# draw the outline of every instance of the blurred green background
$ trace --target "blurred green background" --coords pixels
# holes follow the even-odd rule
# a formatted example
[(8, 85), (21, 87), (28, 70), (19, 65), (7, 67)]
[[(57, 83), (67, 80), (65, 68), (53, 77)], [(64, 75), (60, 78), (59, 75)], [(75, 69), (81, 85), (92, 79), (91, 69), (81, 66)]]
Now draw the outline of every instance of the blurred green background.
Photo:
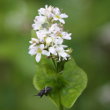
[(29, 39), (30, 41), (31, 34), (30, 32), (32, 28), (31, 25), (35, 16), (37, 15), (37, 11), (40, 7), (44, 7), (45, 4), (56, 6), (63, 10), (63, 12), (67, 13), (70, 17), (66, 20), (65, 29), (70, 32), (74, 34), (72, 40), (73, 41), (65, 42), (75, 50), (72, 55), (75, 59), (78, 65), (86, 71), (88, 76), (88, 85), (86, 89), (76, 102), (74, 106), (71, 110), (110, 110), (110, 0), (0, 0), (0, 110), (58, 110), (46, 97), (41, 98), (34, 96), (37, 92), (34, 88), (32, 82), (33, 76), (35, 73), (35, 61), (28, 53)]

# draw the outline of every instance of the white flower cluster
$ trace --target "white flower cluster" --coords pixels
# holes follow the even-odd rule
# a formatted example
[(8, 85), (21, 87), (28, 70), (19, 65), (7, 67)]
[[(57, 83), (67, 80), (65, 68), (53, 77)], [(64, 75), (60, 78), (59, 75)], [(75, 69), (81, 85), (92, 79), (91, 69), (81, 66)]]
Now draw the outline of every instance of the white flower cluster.
[(30, 42), (29, 53), (31, 55), (35, 55), (36, 61), (39, 62), (41, 58), (41, 55), (45, 55), (49, 57), (51, 57), (57, 59), (57, 61), (66, 60), (68, 60), (70, 57), (70, 49), (67, 49), (68, 46), (64, 45), (63, 44), (64, 39), (67, 40), (71, 40), (71, 33), (64, 32), (63, 28), (63, 24), (65, 24), (64, 18), (66, 18), (69, 16), (64, 13), (60, 13), (62, 12), (58, 9), (60, 8), (55, 8), (51, 6), (47, 6), (46, 4), (45, 8), (41, 8), (38, 10), (39, 16), (36, 16), (34, 20), (34, 24), (32, 24), (33, 29), (36, 33), (36, 38), (32, 38)]

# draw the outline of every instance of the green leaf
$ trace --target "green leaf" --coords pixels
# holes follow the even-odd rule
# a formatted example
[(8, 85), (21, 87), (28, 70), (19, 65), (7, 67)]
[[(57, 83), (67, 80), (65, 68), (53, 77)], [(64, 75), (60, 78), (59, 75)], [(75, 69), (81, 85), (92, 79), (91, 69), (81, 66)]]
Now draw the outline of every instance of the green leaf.
[(65, 63), (64, 70), (62, 73), (56, 73), (56, 71), (55, 71), (52, 63), (50, 59), (46, 59), (45, 57), (45, 61), (43, 58), (41, 62), (37, 64), (37, 71), (34, 78), (33, 83), (34, 81), (34, 85), (37, 90), (41, 90), (47, 86), (52, 88), (52, 90), (49, 94), (49, 96), (53, 101), (56, 105), (60, 106), (60, 104), (67, 108), (71, 108), (74, 103), (75, 103), (76, 99), (80, 96), (82, 92), (85, 88), (87, 84), (87, 77), (84, 71), (78, 67), (73, 59)]

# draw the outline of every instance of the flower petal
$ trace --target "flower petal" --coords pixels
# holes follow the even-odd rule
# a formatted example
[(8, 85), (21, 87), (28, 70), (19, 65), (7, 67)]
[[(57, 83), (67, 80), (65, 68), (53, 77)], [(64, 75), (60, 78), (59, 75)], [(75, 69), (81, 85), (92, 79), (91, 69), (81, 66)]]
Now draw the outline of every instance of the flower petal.
[(59, 19), (60, 22), (64, 24), (65, 24), (65, 21), (63, 19)]
[(50, 54), (51, 53), (46, 50), (43, 50), (42, 53), (44, 55), (49, 56)]
[(31, 48), (29, 51), (30, 56), (31, 55), (35, 55), (36, 53), (36, 48)]
[(39, 53), (38, 53), (35, 58), (37, 62), (39, 62), (41, 58), (41, 54)]
[(62, 18), (69, 18), (67, 17), (69, 16), (64, 13), (59, 16)]
[(41, 44), (40, 46), (40, 50), (41, 48), (43, 51), (44, 47), (44, 44)]
[(46, 44), (48, 45), (52, 42), (52, 38), (51, 37), (47, 37), (46, 40)]
[(54, 47), (50, 47), (49, 50), (49, 52), (55, 55), (57, 55), (57, 54)]
[(71, 36), (70, 38), (71, 34), (71, 33), (64, 32), (62, 33), (63, 35), (63, 39), (70, 40), (71, 40)]
[(63, 43), (63, 39), (61, 38), (56, 38), (54, 41), (55, 44), (62, 44)]

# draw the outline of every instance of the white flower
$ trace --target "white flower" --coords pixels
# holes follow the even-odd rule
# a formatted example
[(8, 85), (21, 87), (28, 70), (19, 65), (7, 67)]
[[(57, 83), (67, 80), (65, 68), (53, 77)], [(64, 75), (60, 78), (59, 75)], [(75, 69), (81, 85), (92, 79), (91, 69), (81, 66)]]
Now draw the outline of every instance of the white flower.
[(41, 30), (40, 30), (36, 32), (36, 34), (38, 38), (41, 42), (44, 42), (45, 39), (44, 38), (48, 36), (49, 32), (45, 29)]
[(31, 38), (31, 41), (28, 42), (31, 44), (38, 44), (39, 42), (40, 41), (36, 38)]
[(38, 22), (42, 24), (46, 22), (47, 18), (44, 16), (36, 16), (34, 22)]
[(29, 47), (30, 48), (34, 47), (35, 45), (39, 44), (39, 40), (35, 38), (31, 38), (31, 41), (28, 42), (31, 44)]
[(34, 46), (30, 46), (29, 49), (29, 54), (33, 56), (34, 55), (36, 54), (36, 49), (38, 49)]
[(56, 48), (56, 50), (59, 56), (59, 61), (61, 58), (61, 57), (65, 60), (67, 60), (68, 57), (70, 57), (70, 55), (66, 53), (66, 52), (63, 47), (64, 46), (60, 46)]
[(46, 38), (45, 42), (46, 40), (46, 45), (51, 45), (49, 44), (53, 42), (53, 38), (51, 37), (46, 37), (45, 40)]
[(32, 55), (36, 55), (35, 59), (36, 59), (37, 62), (39, 62), (41, 58), (41, 54), (48, 56), (51, 54), (46, 50), (44, 50), (44, 44), (41, 44), (41, 45), (33, 47), (34, 48), (30, 48), (29, 54)]
[(54, 55), (58, 55), (57, 54), (55, 47), (50, 47), (49, 50), (50, 53)]
[(58, 37), (54, 39), (55, 46), (56, 45), (58, 45), (63, 43), (63, 39), (62, 38), (58, 38)]
[(48, 7), (46, 4), (45, 8), (41, 8), (38, 10), (39, 14), (39, 15), (43, 15), (48, 17), (48, 18), (52, 17), (52, 15), (53, 7), (51, 6)]
[(71, 34), (72, 33), (62, 32), (60, 36), (61, 37), (64, 39), (69, 40), (71, 40), (71, 36), (70, 38)]
[(36, 16), (34, 21), (34, 25), (33, 23), (32, 26), (34, 30), (38, 30), (42, 28), (42, 24), (44, 24), (47, 20), (48, 19), (44, 16)]
[(56, 22), (54, 25), (53, 23), (49, 29), (50, 34), (51, 33), (55, 33), (59, 32), (63, 30), (61, 27), (60, 28)]
[(68, 56), (69, 57), (71, 56), (63, 49), (68, 46), (63, 45), (60, 45), (58, 46), (54, 46), (49, 48), (49, 52), (53, 54), (54, 55), (58, 55), (59, 57), (59, 61), (62, 57), (64, 59), (62, 60), (67, 60)]
[(64, 24), (65, 24), (65, 22), (63, 18), (67, 18), (69, 16), (64, 13), (62, 14), (59, 9), (60, 8), (54, 8), (53, 13), (54, 11), (53, 18), (55, 21), (59, 21)]
[(40, 8), (38, 11), (39, 16), (36, 16), (34, 20), (34, 24), (32, 24), (33, 30), (35, 30), (36, 35), (35, 37), (37, 38), (32, 38), (30, 42), (29, 50), (29, 54), (31, 55), (35, 55), (36, 61), (39, 62), (41, 58), (42, 55), (49, 56), (54, 56), (59, 61), (64, 60), (68, 60), (66, 59), (70, 58), (70, 50), (68, 50), (68, 46), (64, 45), (63, 44), (64, 40), (71, 40), (71, 33), (69, 33), (65, 32), (63, 28), (63, 24), (65, 23), (64, 18), (66, 18), (69, 16), (64, 13), (60, 13), (62, 12), (58, 9), (60, 8), (55, 8), (51, 6), (47, 6), (46, 4), (45, 8)]

